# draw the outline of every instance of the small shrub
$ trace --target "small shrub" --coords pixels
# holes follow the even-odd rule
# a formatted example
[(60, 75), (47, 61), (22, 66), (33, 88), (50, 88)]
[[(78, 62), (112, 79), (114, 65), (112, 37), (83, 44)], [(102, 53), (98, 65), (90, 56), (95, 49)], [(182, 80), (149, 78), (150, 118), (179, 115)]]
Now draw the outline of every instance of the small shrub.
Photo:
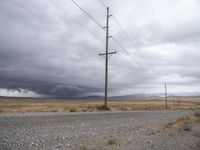
[(196, 113), (193, 114), (197, 117), (200, 117), (200, 112), (198, 112)]
[(123, 111), (128, 111), (128, 108), (124, 107), (120, 107), (120, 110)]
[(56, 110), (51, 110), (51, 112), (59, 112)]
[(184, 131), (191, 131), (192, 130), (192, 126), (188, 124), (184, 124), (182, 127)]
[(86, 112), (92, 112), (97, 108), (90, 106), (88, 106), (86, 110)]
[(106, 110), (110, 110), (111, 109), (107, 106), (103, 105), (99, 105), (95, 107), (97, 108), (95, 109), (102, 111)]
[(72, 108), (71, 107), (70, 112), (78, 112), (78, 109), (76, 108)]
[(88, 106), (87, 109), (93, 109), (93, 107), (92, 106)]
[(175, 123), (176, 122), (167, 122), (169, 123), (165, 124), (165, 128), (169, 128), (173, 126)]
[(82, 109), (82, 112), (87, 112), (87, 110), (86, 109)]
[(109, 145), (118, 145), (118, 141), (115, 139), (109, 139), (108, 142)]
[(199, 149), (200, 147), (200, 141), (196, 144)]

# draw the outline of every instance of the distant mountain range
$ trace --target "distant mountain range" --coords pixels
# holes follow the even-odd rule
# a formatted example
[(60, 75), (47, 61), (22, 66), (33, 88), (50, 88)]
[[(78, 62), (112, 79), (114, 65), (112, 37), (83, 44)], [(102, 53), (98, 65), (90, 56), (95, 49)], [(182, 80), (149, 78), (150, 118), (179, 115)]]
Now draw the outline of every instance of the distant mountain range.
[[(164, 93), (148, 94), (144, 94), (143, 93), (139, 94), (126, 95), (118, 96), (112, 96), (108, 98), (113, 99), (124, 99), (139, 98), (143, 98), (147, 97), (146, 98), (150, 97), (154, 98), (163, 97), (165, 96)], [(200, 93), (169, 93), (168, 96), (191, 96), (200, 97)], [(91, 95), (93, 96), (81, 97), (79, 98), (88, 99), (101, 99), (105, 97), (103, 96), (95, 95)]]
[[(133, 99), (138, 98), (136, 99), (145, 98), (151, 98), (149, 97), (153, 98), (164, 97), (164, 93), (149, 94), (145, 94), (142, 93), (138, 94), (127, 95), (115, 96), (110, 96), (109, 99)], [(60, 99), (95, 99), (97, 100), (105, 98), (103, 97), (105, 96), (95, 95), (90, 95), (92, 96), (75, 97), (60, 97), (62, 96), (58, 97), (41, 97), (41, 99), (44, 98), (53, 99), (57, 99), (55, 98)], [(186, 97), (189, 96), (200, 97), (200, 93), (196, 93), (198, 92), (194, 93), (169, 93), (168, 96), (182, 96)], [(14, 98), (12, 97), (0, 96), (0, 98)], [(35, 98), (33, 97), (14, 97), (17, 98)]]

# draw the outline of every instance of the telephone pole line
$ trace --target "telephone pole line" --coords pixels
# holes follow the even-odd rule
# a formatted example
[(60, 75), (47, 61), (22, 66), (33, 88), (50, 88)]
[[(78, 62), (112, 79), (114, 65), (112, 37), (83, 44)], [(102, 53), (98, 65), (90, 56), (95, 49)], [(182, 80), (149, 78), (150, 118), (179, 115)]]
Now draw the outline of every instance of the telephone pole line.
[(105, 107), (108, 107), (107, 96), (108, 98), (108, 63), (109, 55), (116, 54), (116, 51), (112, 52), (109, 52), (108, 47), (109, 47), (108, 42), (109, 44), (109, 38), (113, 37), (109, 35), (109, 17), (113, 16), (111, 15), (110, 15), (109, 11), (109, 7), (107, 7), (107, 16), (106, 23), (106, 27), (103, 28), (106, 29), (106, 49), (105, 53), (101, 53), (99, 54), (100, 56), (105, 55), (105, 95), (104, 99), (105, 101), (104, 103)]
[(166, 105), (166, 109), (168, 109), (167, 98), (167, 84), (165, 82), (165, 99)]

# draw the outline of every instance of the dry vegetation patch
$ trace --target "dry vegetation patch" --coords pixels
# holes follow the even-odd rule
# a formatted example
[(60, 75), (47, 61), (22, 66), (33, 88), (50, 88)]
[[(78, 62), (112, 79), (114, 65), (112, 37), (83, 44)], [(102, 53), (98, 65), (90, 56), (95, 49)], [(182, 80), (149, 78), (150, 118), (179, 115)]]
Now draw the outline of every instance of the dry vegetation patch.
[[(10, 113), (23, 112), (21, 113), (28, 112), (84, 112), (105, 111), (124, 111), (145, 110), (158, 110), (165, 109), (165, 102), (162, 100), (153, 99), (151, 98), (127, 100), (126, 99), (118, 100), (110, 100), (108, 101), (108, 105), (109, 107), (107, 108), (103, 105), (104, 101), (102, 100), (88, 100), (66, 99), (43, 99), (23, 98), (0, 98), (0, 113)], [(196, 99), (188, 101), (185, 100), (183, 102), (175, 107), (178, 109), (200, 109), (200, 105), (196, 105), (199, 101)], [(169, 105), (169, 109), (176, 109), (172, 106), (174, 105)]]
[(175, 127), (181, 129), (179, 130), (190, 131), (192, 130), (192, 124), (200, 122), (200, 113), (189, 113), (189, 114), (183, 117), (181, 117), (172, 121), (171, 121), (166, 124), (165, 123), (165, 128), (171, 128)]

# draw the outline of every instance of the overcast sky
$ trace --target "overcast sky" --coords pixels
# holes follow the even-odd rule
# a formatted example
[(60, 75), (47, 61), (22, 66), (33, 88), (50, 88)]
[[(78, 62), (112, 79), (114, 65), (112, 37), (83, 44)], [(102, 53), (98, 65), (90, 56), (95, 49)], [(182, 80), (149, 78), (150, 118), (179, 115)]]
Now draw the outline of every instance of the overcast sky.
[[(105, 51), (105, 32), (97, 25), (70, 0), (42, 0), (38, 1), (34, 0), (0, 0), (0, 96), (27, 96), (38, 97), (42, 96), (65, 97), (76, 97), (94, 95), (103, 95), (104, 87), (104, 57), (97, 54)], [(199, 93), (200, 89), (200, 0), (106, 0), (102, 0), (105, 5), (110, 7), (111, 12), (131, 38), (131, 40), (128, 38), (116, 23), (112, 17), (110, 17), (110, 35), (115, 37), (137, 63), (135, 63), (115, 41), (111, 38), (109, 42), (109, 51), (116, 51), (118, 52), (109, 59), (109, 95), (112, 96), (145, 93), (164, 93), (164, 83), (168, 82), (168, 90), (170, 94), (191, 93)], [(103, 26), (105, 26), (106, 20), (106, 10), (98, 0), (75, 0), (82, 7)], [(55, 4), (60, 7), (60, 9), (55, 6)]]

